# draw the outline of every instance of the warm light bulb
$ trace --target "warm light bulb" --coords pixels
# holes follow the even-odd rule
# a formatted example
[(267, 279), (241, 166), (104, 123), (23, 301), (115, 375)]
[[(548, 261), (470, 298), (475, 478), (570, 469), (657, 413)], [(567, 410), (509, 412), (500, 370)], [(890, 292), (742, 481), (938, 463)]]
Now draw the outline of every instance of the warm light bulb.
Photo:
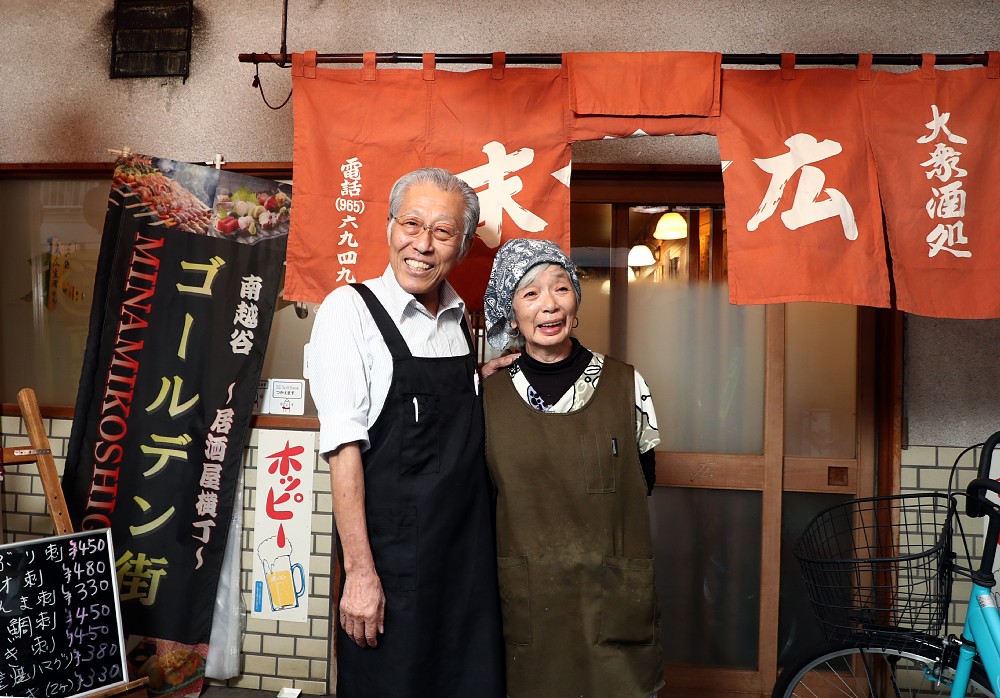
[(655, 259), (652, 252), (648, 246), (644, 244), (637, 244), (630, 249), (628, 254), (627, 263), (629, 267), (641, 267), (655, 264)]
[(669, 212), (663, 214), (657, 222), (653, 235), (654, 238), (662, 240), (677, 240), (686, 238), (688, 234), (688, 224), (683, 215), (677, 212)]

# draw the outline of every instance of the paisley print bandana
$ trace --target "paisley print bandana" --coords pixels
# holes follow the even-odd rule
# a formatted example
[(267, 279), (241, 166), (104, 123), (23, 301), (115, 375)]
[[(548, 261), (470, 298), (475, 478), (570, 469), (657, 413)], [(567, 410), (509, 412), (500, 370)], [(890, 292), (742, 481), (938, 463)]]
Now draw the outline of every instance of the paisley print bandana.
[(486, 319), (487, 339), (494, 349), (501, 351), (507, 347), (511, 340), (508, 318), (512, 311), (513, 294), (518, 283), (529, 269), (539, 264), (547, 263), (561, 265), (570, 277), (579, 303), (581, 299), (581, 289), (575, 266), (570, 258), (552, 241), (523, 238), (516, 238), (508, 241), (499, 248), (495, 256), (484, 299), (484, 310)]

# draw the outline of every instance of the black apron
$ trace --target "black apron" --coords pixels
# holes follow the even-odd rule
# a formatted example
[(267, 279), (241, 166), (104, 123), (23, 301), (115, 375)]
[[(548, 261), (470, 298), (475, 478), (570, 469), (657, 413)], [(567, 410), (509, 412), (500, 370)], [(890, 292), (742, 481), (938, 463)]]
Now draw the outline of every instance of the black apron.
[[(461, 324), (471, 349), (464, 357), (414, 358), (392, 320), (368, 287), (354, 284), (367, 306), (393, 358), (392, 380), (384, 408), (369, 432), (370, 449), (363, 454), (367, 527), (376, 569), (386, 597), (384, 629), (376, 648), (359, 648), (337, 622), (338, 698), (445, 698), (456, 697), (499, 698), (504, 696), (504, 655), (496, 572), (495, 543), (488, 474), (484, 457), (482, 400), (473, 387), (476, 369), (472, 341), (464, 318)], [(338, 537), (338, 555), (343, 565), (343, 551)]]

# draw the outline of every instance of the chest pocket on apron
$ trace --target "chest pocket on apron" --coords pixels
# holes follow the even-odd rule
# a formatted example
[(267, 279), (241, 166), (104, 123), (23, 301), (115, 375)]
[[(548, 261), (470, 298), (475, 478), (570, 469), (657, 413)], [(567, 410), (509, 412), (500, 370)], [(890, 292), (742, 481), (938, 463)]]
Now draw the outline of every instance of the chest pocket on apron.
[(401, 393), (397, 406), (397, 416), (400, 426), (400, 451), (399, 466), (401, 475), (437, 474), (440, 470), (440, 435), (441, 427), (437, 395), (414, 393)]
[(604, 428), (580, 436), (580, 460), (586, 480), (586, 492), (592, 494), (605, 494), (614, 493), (616, 489), (614, 458), (617, 454), (613, 452), (613, 439), (610, 430)]

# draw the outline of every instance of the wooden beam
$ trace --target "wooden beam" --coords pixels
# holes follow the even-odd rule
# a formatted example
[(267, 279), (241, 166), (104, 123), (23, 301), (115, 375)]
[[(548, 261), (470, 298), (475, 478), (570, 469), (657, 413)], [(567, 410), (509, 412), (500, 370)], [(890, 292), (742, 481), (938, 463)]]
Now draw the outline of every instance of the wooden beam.
[(765, 350), (766, 354), (764, 448), (764, 479), (762, 495), (761, 565), (760, 588), (759, 668), (763, 688), (769, 691), (777, 678), (778, 644), (778, 625), (780, 598), (780, 585), (775, 583), (781, 560), (781, 538), (784, 450), (785, 341), (785, 305), (768, 305), (765, 315)]

